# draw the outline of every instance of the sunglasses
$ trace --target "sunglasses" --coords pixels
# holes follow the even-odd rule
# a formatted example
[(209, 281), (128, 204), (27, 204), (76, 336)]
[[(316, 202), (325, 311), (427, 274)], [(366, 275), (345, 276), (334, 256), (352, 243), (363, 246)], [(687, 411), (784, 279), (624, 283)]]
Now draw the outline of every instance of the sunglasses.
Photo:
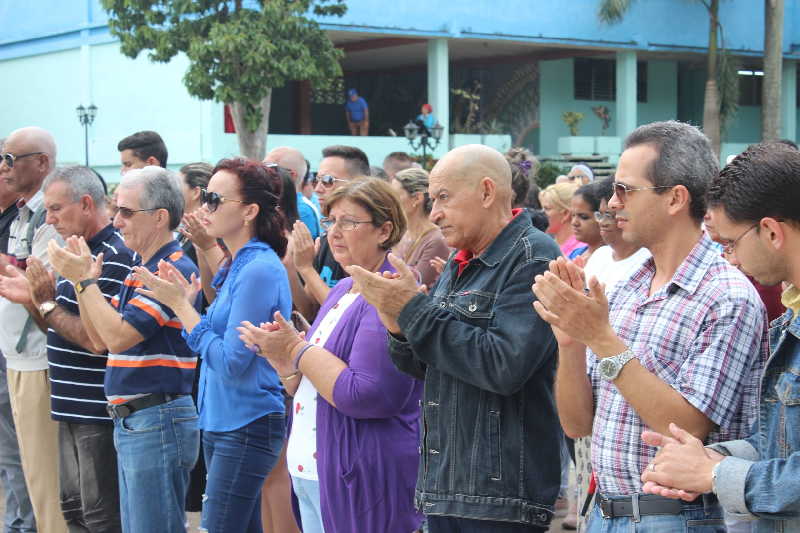
[(162, 208), (158, 207), (145, 209), (136, 209), (136, 210), (125, 207), (117, 207), (117, 214), (121, 217), (125, 219), (129, 219), (133, 217), (137, 213), (141, 212), (154, 211)]
[(31, 156), (44, 154), (45, 152), (38, 151), (40, 152), (33, 152), (17, 155), (10, 153), (4, 153), (0, 154), (0, 158), (9, 168), (13, 168), (14, 164), (16, 160), (25, 158)]
[(201, 198), (200, 196), (201, 205), (205, 204), (210, 214), (218, 209), (220, 205), (227, 201), (240, 203), (244, 204), (244, 201), (227, 198), (215, 192), (210, 192), (205, 189), (201, 189)]
[(319, 182), (326, 188), (332, 188), (336, 182), (346, 182), (347, 180), (340, 179), (328, 174), (324, 175), (315, 177), (312, 182), (314, 186)]
[(639, 187), (632, 187), (623, 183), (614, 181), (616, 182), (613, 182), (614, 192), (617, 197), (619, 201), (624, 203), (627, 197), (628, 193), (638, 191), (646, 190), (669, 189), (673, 188), (675, 186), (661, 186)]

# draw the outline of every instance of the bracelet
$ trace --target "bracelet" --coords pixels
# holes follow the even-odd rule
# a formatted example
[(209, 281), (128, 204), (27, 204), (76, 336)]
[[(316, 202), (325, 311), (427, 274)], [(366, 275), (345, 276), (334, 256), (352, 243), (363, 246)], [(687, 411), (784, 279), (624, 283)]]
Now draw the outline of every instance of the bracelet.
[(287, 376), (279, 376), (280, 379), (288, 382), (289, 381), (295, 378), (300, 375), (301, 372), (299, 370)]
[(293, 365), (295, 369), (299, 371), (299, 366), (300, 360), (307, 350), (315, 345), (311, 343), (308, 343), (300, 349), (298, 353), (295, 357), (293, 361)]

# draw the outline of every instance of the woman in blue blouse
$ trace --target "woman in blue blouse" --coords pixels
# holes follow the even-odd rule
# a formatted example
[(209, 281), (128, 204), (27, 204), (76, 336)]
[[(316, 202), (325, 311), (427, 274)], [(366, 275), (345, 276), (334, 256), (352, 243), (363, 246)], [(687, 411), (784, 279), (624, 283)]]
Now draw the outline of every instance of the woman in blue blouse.
[(151, 295), (174, 310), (185, 328), (184, 335), (189, 346), (201, 356), (202, 362), (198, 403), (208, 477), (201, 527), (215, 533), (261, 533), (259, 494), (265, 479), (277, 460), (284, 437), (284, 405), (279, 378), (269, 364), (245, 347), (236, 329), (243, 320), (258, 324), (270, 320), (276, 310), (289, 317), (292, 307), (288, 277), (280, 260), (287, 248), (282, 212), (277, 208), (282, 186), (278, 169), (237, 157), (220, 161), (202, 197), (204, 208), (201, 222), (209, 236), (222, 239), (232, 259), (217, 270), (213, 283), (217, 293), (206, 314), (200, 317), (190, 304), (200, 287), (199, 281), (189, 284), (166, 264), (162, 264), (157, 277), (145, 271), (137, 271)]

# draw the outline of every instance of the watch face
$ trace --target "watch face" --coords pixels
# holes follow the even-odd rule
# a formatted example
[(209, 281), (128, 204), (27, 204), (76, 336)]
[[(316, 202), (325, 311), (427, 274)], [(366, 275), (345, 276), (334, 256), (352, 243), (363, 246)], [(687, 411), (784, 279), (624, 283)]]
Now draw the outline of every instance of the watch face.
[(610, 379), (615, 375), (617, 366), (616, 363), (609, 358), (602, 360), (599, 364), (599, 372), (601, 376), (606, 379)]

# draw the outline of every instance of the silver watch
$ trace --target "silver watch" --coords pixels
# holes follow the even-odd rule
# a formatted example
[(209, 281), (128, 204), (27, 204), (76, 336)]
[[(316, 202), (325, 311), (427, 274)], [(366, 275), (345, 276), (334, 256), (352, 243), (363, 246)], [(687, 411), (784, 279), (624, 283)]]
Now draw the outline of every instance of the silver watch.
[(607, 381), (614, 381), (619, 375), (625, 364), (636, 357), (633, 351), (628, 349), (618, 355), (602, 359), (599, 363), (598, 368), (599, 374), (601, 378)]

